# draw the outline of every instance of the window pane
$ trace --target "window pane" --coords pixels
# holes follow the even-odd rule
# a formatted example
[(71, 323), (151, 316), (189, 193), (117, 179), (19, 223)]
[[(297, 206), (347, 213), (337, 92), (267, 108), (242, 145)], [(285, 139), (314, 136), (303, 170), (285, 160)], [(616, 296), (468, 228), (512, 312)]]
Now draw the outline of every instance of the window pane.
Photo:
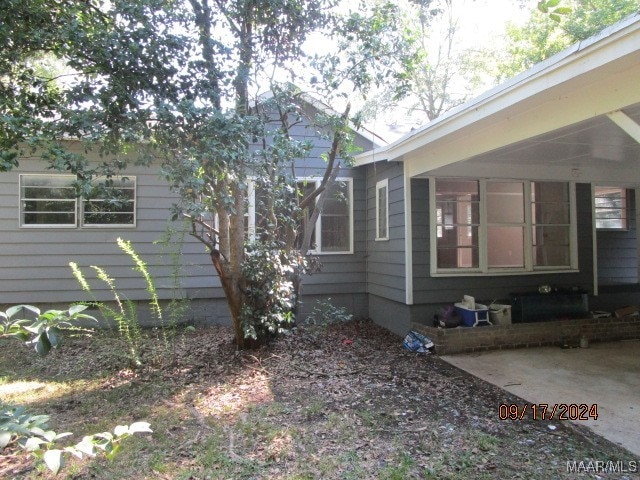
[(532, 209), (534, 223), (539, 224), (569, 224), (570, 220), (570, 212), (568, 203), (537, 203), (532, 205)]
[(564, 266), (568, 267), (570, 264), (570, 251), (569, 246), (564, 246), (544, 245), (540, 246), (534, 247), (534, 265), (542, 267), (545, 266)]
[(569, 226), (536, 226), (534, 229), (533, 245), (534, 249), (534, 266), (570, 266), (570, 231)]
[(460, 248), (448, 248), (438, 249), (437, 255), (438, 267), (444, 269), (478, 268), (478, 247), (462, 247)]
[(472, 226), (454, 226), (451, 228), (443, 228), (442, 237), (437, 239), (437, 246), (438, 268), (476, 268), (479, 266), (478, 243), (478, 227)]
[(387, 225), (387, 187), (383, 186), (377, 190), (378, 196), (378, 202), (377, 217), (378, 225), (377, 238), (385, 238), (388, 236)]
[(569, 203), (569, 185), (565, 182), (532, 182), (531, 187), (532, 202)]
[(479, 201), (479, 196), (478, 181), (472, 180), (444, 179), (437, 179), (436, 184), (436, 194), (437, 200), (455, 200), (461, 196), (465, 196), (469, 201)]
[(350, 250), (349, 233), (349, 218), (344, 216), (322, 216), (322, 234), (321, 243), (323, 252), (338, 252)]
[(489, 226), (487, 230), (488, 256), (488, 266), (491, 268), (524, 267), (524, 227), (515, 227)]
[(100, 197), (86, 200), (83, 201), (83, 225), (133, 225), (135, 222), (135, 178), (129, 178), (125, 179), (113, 179), (113, 186), (105, 187), (100, 191)]
[(76, 177), (67, 175), (20, 175), (20, 187), (22, 214), (21, 225), (43, 225), (76, 226), (76, 205), (75, 190), (72, 184)]
[(57, 213), (53, 212), (49, 213), (44, 213), (40, 212), (34, 213), (23, 213), (23, 225), (75, 225), (75, 211), (69, 213)]
[(615, 187), (595, 187), (595, 206), (596, 228), (601, 229), (619, 229), (624, 230), (628, 229), (628, 213), (626, 189)]
[(487, 217), (489, 223), (524, 223), (524, 184), (521, 182), (488, 182), (486, 187), (487, 201), (486, 199)]
[(323, 207), (323, 215), (348, 215), (349, 211), (349, 203), (348, 194), (349, 190), (347, 182), (338, 181), (328, 190)]

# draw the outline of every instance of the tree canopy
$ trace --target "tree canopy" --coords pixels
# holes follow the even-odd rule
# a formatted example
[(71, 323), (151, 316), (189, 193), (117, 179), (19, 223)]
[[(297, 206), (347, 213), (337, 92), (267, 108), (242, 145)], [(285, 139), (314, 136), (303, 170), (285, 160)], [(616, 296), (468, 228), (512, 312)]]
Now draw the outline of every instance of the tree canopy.
[[(540, 3), (555, 5), (546, 9), (532, 11), (532, 17), (522, 26), (512, 24), (507, 27), (507, 43), (504, 52), (504, 58), (498, 63), (498, 80), (510, 77), (527, 69), (560, 51), (574, 43), (592, 36), (625, 17), (639, 10), (638, 0), (564, 0), (560, 2), (554, 0)], [(549, 13), (549, 8), (557, 8), (558, 3), (562, 5), (561, 15), (553, 15)]]
[[(348, 98), (384, 82), (394, 84), (394, 96), (406, 91), (407, 74), (416, 59), (411, 34), (399, 26), (394, 2), (360, 2), (354, 10), (340, 6), (338, 0), (98, 0), (0, 0), (0, 38), (6, 47), (0, 53), (0, 171), (14, 169), (24, 156), (38, 156), (55, 169), (76, 174), (77, 195), (94, 196), (96, 188), (108, 189), (112, 178), (123, 173), (131, 162), (162, 167), (161, 171), (178, 197), (172, 217), (189, 221), (192, 235), (206, 246), (226, 294), (240, 346), (246, 337), (264, 337), (290, 322), (298, 283), (305, 266), (314, 219), (343, 162), (352, 154), (350, 126), (359, 123), (348, 104), (342, 113), (299, 108), (304, 92), (294, 85), (301, 85), (325, 99)], [(291, 167), (295, 160), (309, 155), (312, 143), (294, 139), (289, 130), (310, 110), (320, 114), (306, 119), (331, 145), (325, 153), (328, 166), (322, 181), (314, 190), (302, 189)], [(262, 187), (261, 206), (265, 234), (248, 246), (244, 217), (248, 200), (250, 178), (258, 178)], [(264, 292), (265, 284), (254, 275), (264, 265), (281, 264), (279, 285), (288, 293), (275, 305)], [(55, 58), (58, 71), (42, 69), (42, 58)], [(81, 151), (68, 149), (70, 140), (83, 144)], [(316, 48), (319, 44), (331, 46), (326, 51)], [(270, 90), (269, 98), (258, 95)]]

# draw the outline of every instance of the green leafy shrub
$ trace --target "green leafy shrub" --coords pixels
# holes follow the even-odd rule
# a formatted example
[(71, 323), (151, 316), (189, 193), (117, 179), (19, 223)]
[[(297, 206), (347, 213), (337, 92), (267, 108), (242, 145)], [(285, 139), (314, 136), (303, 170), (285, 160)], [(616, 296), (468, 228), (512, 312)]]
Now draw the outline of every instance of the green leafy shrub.
[(295, 251), (286, 251), (278, 242), (257, 240), (246, 245), (243, 266), (243, 276), (246, 282), (243, 286), (246, 300), (241, 309), (240, 316), (245, 338), (257, 339), (268, 339), (294, 324), (294, 310), (296, 303), (296, 292), (294, 281), (307, 267), (306, 259)]
[[(39, 355), (44, 356), (61, 343), (64, 333), (75, 332), (82, 332), (87, 333), (87, 329), (81, 329), (75, 324), (77, 320), (84, 319), (96, 321), (94, 317), (81, 313), (88, 307), (84, 305), (73, 305), (67, 310), (49, 310), (42, 313), (39, 308), (29, 305), (19, 305), (8, 308), (5, 312), (0, 311), (0, 337), (13, 337), (29, 345), (33, 345)], [(35, 318), (15, 318), (18, 314), (30, 311)]]
[(54, 448), (58, 441), (72, 435), (68, 432), (59, 434), (49, 429), (47, 422), (51, 418), (47, 415), (34, 415), (26, 412), (25, 407), (0, 406), (0, 452), (14, 444), (41, 459), (53, 473), (57, 474), (64, 465), (64, 454), (70, 454), (82, 459), (84, 455), (93, 457), (100, 451), (104, 452), (105, 456), (111, 460), (121, 448), (123, 440), (137, 433), (151, 433), (150, 424), (146, 422), (135, 422), (128, 426), (124, 425), (117, 426), (112, 432), (103, 432), (86, 436), (77, 444), (60, 448)]

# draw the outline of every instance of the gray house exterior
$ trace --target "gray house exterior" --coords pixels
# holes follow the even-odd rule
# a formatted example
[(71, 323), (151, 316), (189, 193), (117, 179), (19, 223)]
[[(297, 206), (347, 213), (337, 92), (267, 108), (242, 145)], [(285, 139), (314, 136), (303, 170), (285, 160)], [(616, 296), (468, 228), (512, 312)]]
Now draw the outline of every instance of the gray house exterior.
[[(88, 206), (80, 199), (70, 198), (53, 200), (60, 205), (55, 217), (45, 212), (31, 213), (39, 204), (39, 188), (61, 192), (75, 177), (45, 170), (43, 162), (36, 158), (21, 158), (19, 168), (0, 176), (0, 305), (33, 304), (49, 308), (63, 308), (73, 302), (90, 300), (72, 274), (69, 262), (75, 262), (85, 274), (98, 300), (105, 301), (114, 300), (105, 284), (97, 280), (91, 265), (103, 267), (116, 282), (116, 288), (129, 299), (138, 301), (141, 321), (152, 320), (148, 310), (149, 295), (140, 274), (132, 269), (131, 259), (117, 247), (117, 238), (128, 240), (148, 265), (161, 300), (169, 300), (178, 295), (190, 299), (191, 311), (186, 321), (200, 324), (229, 323), (230, 317), (224, 293), (210, 258), (203, 245), (185, 231), (186, 225), (170, 221), (171, 207), (178, 200), (159, 173), (159, 166), (143, 167), (130, 166), (126, 171), (132, 204), (126, 220), (112, 224), (103, 224), (87, 215)], [(303, 311), (311, 309), (317, 298), (331, 298), (333, 303), (343, 306), (358, 316), (367, 316), (366, 285), (366, 169), (343, 168), (336, 179), (347, 194), (348, 202), (341, 208), (348, 219), (348, 231), (344, 232), (344, 245), (314, 252), (323, 266), (322, 270), (305, 279), (303, 287)], [(315, 181), (322, 178), (327, 164), (320, 156), (331, 148), (330, 141), (319, 137), (314, 126), (298, 122), (290, 133), (298, 140), (313, 140), (314, 147), (310, 155), (296, 164), (296, 175), (300, 180)], [(364, 132), (356, 134), (355, 144), (365, 151), (374, 147), (375, 134)], [(312, 118), (321, 104), (303, 101), (301, 106), (310, 110), (305, 117)], [(82, 149), (78, 142), (68, 142), (67, 150)], [(178, 290), (174, 273), (177, 265), (181, 266)], [(247, 216), (256, 215), (251, 210), (255, 199), (250, 197)], [(167, 246), (160, 242), (167, 239), (167, 228), (173, 231)], [(251, 230), (252, 218), (247, 221)]]
[[(555, 56), (391, 144), (379, 147), (367, 133), (357, 138), (364, 151), (357, 158), (355, 167), (344, 168), (339, 177), (349, 192), (349, 245), (340, 252), (318, 252), (323, 270), (305, 279), (303, 300), (308, 311), (316, 298), (328, 298), (359, 316), (368, 317), (396, 333), (404, 334), (414, 322), (428, 323), (437, 309), (472, 294), (479, 301), (508, 300), (513, 292), (537, 291), (540, 285), (588, 293), (590, 310), (609, 310), (640, 302), (637, 223), (640, 179), (640, 19), (637, 14)], [(144, 285), (114, 241), (119, 237), (128, 239), (151, 266), (163, 299), (172, 298), (171, 260), (154, 242), (164, 235), (173, 198), (156, 170), (143, 168), (130, 171), (135, 178), (135, 221), (124, 227), (85, 225), (80, 217), (65, 229), (25, 224), (23, 212), (26, 176), (45, 174), (37, 160), (22, 159), (20, 169), (0, 176), (0, 304), (59, 304), (84, 299), (67, 265), (71, 260), (82, 266), (105, 266), (128, 297), (145, 302)], [(182, 292), (192, 300), (192, 322), (228, 322), (227, 305), (209, 258), (201, 245), (186, 235), (181, 257), (184, 273)], [(316, 178), (325, 169), (320, 154), (330, 146), (324, 140), (314, 138), (317, 147), (309, 158), (296, 164), (299, 178)], [(603, 226), (600, 216), (613, 209), (616, 222)], [(304, 138), (314, 135), (313, 130), (300, 125), (295, 135)], [(106, 300), (108, 291), (97, 292)]]
[[(404, 332), (415, 322), (429, 324), (438, 307), (461, 300), (465, 293), (485, 302), (510, 300), (512, 292), (536, 292), (542, 284), (561, 290), (588, 292), (590, 310), (610, 310), (640, 302), (638, 271), (637, 203), (640, 171), (640, 16), (636, 14), (555, 56), (387, 146), (359, 155), (357, 166), (366, 169), (369, 211), (367, 279), (370, 317), (398, 333)], [(387, 179), (389, 187), (389, 240), (376, 241), (372, 223), (375, 190), (381, 179)], [(614, 228), (601, 228), (603, 210), (598, 192), (622, 191), (625, 221)], [(453, 204), (460, 209), (463, 197), (469, 210), (466, 217), (447, 220), (446, 208)], [(452, 194), (453, 186), (474, 185), (474, 194)], [(514, 244), (521, 247), (520, 258), (504, 258)], [(447, 244), (447, 229), (458, 232), (458, 238)], [(552, 198), (551, 190), (565, 193), (562, 202)], [(453, 250), (458, 258), (446, 257)]]

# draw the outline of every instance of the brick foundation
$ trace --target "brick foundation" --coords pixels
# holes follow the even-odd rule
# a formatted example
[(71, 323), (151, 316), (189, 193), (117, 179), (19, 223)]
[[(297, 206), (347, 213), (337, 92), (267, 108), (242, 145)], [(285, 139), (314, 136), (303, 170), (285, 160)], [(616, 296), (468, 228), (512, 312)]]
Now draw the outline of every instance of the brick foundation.
[(449, 329), (436, 328), (416, 323), (412, 324), (413, 329), (432, 339), (435, 345), (435, 353), (442, 355), (456, 353), (465, 353), (490, 350), (549, 345), (563, 345), (578, 346), (583, 335), (591, 342), (608, 341), (626, 339), (640, 339), (640, 316), (620, 318), (601, 318), (555, 321), (474, 327), (460, 327)]

